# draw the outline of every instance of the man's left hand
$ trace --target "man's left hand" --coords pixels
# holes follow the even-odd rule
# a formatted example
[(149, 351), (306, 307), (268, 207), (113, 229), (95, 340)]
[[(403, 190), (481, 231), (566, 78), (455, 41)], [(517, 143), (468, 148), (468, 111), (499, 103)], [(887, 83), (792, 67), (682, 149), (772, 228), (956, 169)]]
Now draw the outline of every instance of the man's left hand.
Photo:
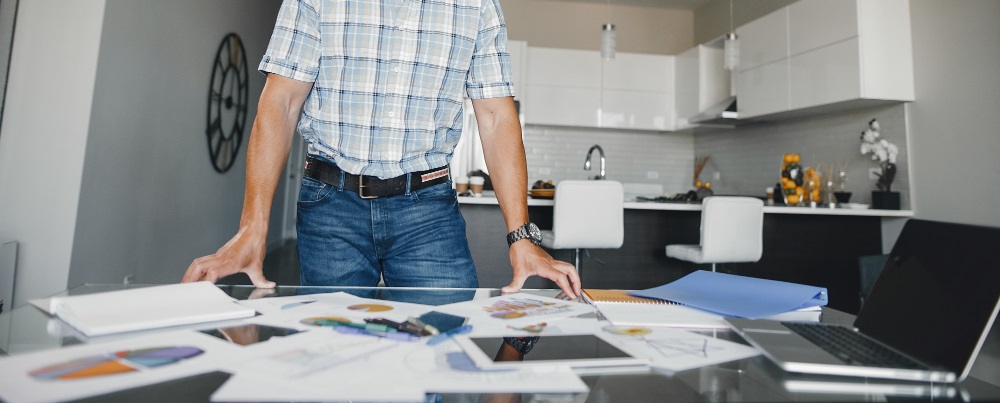
[(513, 281), (507, 286), (502, 288), (502, 293), (511, 293), (519, 291), (528, 277), (536, 275), (554, 281), (571, 300), (577, 298), (581, 292), (581, 282), (575, 267), (571, 264), (553, 259), (550, 255), (527, 239), (523, 239), (512, 244), (509, 251), (511, 264), (513, 268)]

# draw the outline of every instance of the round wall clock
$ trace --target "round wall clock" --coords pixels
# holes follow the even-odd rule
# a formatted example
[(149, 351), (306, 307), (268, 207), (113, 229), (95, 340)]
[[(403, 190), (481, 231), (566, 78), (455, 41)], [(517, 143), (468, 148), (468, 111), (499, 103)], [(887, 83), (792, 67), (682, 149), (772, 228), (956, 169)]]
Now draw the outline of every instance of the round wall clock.
[(248, 94), (248, 69), (243, 44), (238, 34), (230, 33), (222, 41), (218, 49), (212, 69), (212, 73), (208, 96), (208, 109), (206, 134), (210, 159), (215, 170), (220, 173), (224, 173), (232, 167), (242, 141), (244, 130), (246, 126)]

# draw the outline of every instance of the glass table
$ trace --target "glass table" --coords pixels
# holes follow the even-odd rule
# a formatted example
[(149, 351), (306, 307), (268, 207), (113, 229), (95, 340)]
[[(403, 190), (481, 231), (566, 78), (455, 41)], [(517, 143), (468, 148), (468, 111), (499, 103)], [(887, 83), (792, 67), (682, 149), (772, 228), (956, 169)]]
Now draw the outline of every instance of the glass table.
[[(450, 402), (488, 401), (519, 402), (552, 401), (567, 402), (630, 402), (663, 401), (720, 402), (834, 401), (896, 401), (900, 400), (971, 401), (1000, 401), (1000, 387), (971, 377), (957, 385), (886, 381), (862, 378), (811, 376), (784, 372), (761, 355), (751, 358), (674, 373), (663, 372), (653, 369), (636, 373), (616, 374), (591, 374), (580, 376), (589, 388), (589, 392), (573, 394), (428, 394), (427, 400)], [(57, 319), (48, 316), (34, 306), (25, 306), (0, 314), (0, 354), (11, 355), (65, 347), (91, 341)], [(367, 298), (425, 304), (434, 306), (501, 295), (497, 289), (431, 289), (409, 288), (311, 287), (279, 287), (273, 290), (256, 289), (251, 286), (219, 286), (236, 299), (249, 299), (322, 293), (345, 292)], [(212, 392), (231, 376), (224, 372), (213, 372), (152, 385), (128, 389), (88, 399), (95, 401), (124, 400), (161, 401), (207, 401)], [(77, 295), (139, 287), (143, 285), (82, 285), (59, 295)], [(822, 322), (851, 324), (854, 316), (824, 307)], [(709, 331), (700, 333), (740, 343), (745, 342), (732, 331)], [(559, 290), (524, 290), (525, 293), (558, 298)], [(598, 315), (589, 314), (594, 320), (602, 320)], [(192, 328), (206, 329), (203, 324)]]

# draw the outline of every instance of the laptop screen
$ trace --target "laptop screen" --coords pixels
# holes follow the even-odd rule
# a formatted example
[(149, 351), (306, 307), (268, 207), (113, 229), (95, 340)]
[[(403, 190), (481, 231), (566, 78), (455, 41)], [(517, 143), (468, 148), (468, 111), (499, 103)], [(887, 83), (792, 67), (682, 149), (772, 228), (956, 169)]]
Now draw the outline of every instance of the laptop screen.
[(857, 318), (855, 325), (861, 332), (896, 348), (929, 365), (949, 370), (963, 376), (996, 314), (1000, 292), (1000, 229), (976, 226), (911, 219), (907, 222), (870, 294)]

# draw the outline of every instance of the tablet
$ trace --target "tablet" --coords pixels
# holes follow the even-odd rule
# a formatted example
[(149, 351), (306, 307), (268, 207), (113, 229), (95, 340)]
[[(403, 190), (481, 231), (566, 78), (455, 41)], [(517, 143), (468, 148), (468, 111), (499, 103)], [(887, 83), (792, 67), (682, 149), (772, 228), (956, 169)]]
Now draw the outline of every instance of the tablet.
[(575, 368), (608, 367), (643, 366), (648, 364), (648, 360), (627, 350), (614, 345), (600, 335), (594, 334), (568, 335), (532, 336), (537, 338), (529, 352), (521, 356), (522, 360), (508, 361), (494, 361), (504, 342), (503, 337), (456, 336), (455, 340), (479, 369), (491, 369), (552, 366), (561, 366)]

